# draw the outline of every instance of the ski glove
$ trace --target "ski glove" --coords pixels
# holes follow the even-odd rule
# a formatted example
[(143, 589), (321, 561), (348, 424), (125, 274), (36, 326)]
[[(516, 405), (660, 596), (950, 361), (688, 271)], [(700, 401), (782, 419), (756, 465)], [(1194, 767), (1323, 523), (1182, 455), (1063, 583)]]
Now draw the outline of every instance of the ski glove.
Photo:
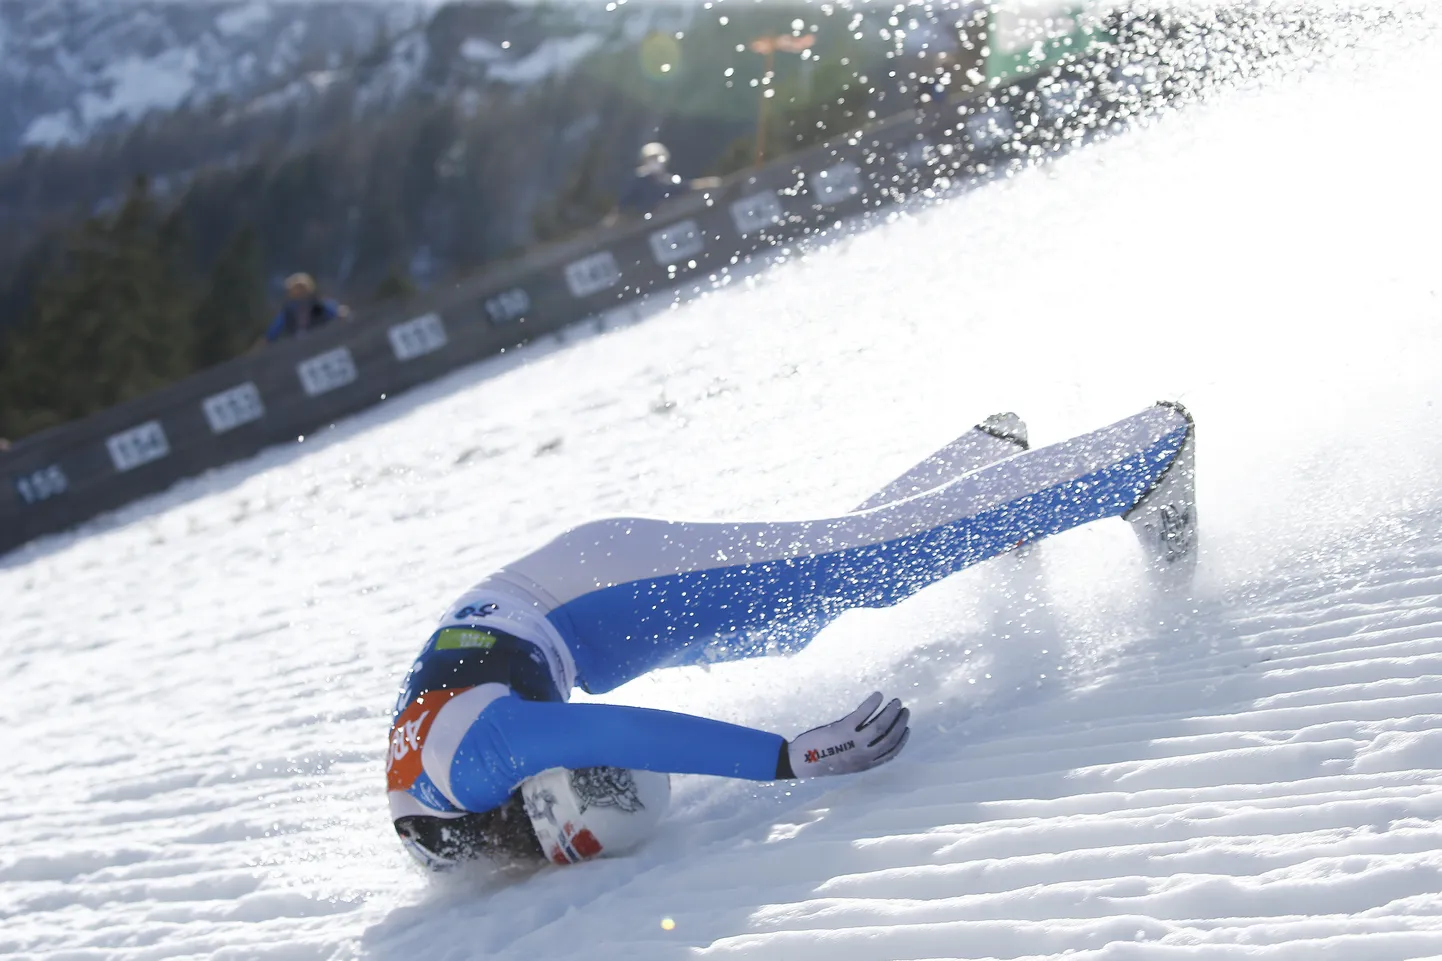
[(801, 778), (859, 772), (889, 761), (899, 753), (909, 737), (909, 711), (895, 698), (877, 713), (884, 696), (878, 692), (868, 697), (855, 711), (840, 720), (808, 731), (787, 742), (783, 756), (791, 769), (791, 776)]

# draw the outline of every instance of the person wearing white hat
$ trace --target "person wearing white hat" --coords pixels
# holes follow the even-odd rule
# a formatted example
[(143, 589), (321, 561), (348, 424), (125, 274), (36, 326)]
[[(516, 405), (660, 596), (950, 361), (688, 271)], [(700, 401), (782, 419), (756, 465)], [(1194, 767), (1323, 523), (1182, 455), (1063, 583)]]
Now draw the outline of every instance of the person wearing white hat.
[(608, 219), (612, 222), (621, 215), (640, 216), (647, 214), (669, 199), (697, 190), (714, 189), (720, 185), (720, 178), (710, 177), (685, 180), (670, 171), (670, 150), (661, 142), (649, 142), (641, 148), (635, 173), (623, 190), (618, 200), (616, 212)]
[(273, 343), (283, 338), (299, 336), (319, 328), (336, 319), (347, 319), (350, 315), (349, 308), (330, 299), (319, 297), (315, 280), (307, 273), (295, 273), (286, 278), (284, 284), (286, 298), (281, 308), (268, 326), (262, 337), (262, 342)]

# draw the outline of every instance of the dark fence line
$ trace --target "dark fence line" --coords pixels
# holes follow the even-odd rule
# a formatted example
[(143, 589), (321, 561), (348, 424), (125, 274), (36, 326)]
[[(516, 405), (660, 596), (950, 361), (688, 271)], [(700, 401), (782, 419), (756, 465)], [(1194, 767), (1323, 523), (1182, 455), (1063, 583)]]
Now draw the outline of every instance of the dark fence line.
[(40, 535), (57, 532), (181, 480), (313, 431), (408, 388), (563, 327), (684, 284), (703, 284), (750, 253), (901, 199), (945, 176), (972, 175), (997, 165), (1055, 150), (1109, 121), (1119, 105), (1098, 95), (1100, 85), (1083, 80), (1084, 62), (1050, 78), (1033, 78), (965, 100), (902, 113), (849, 138), (807, 149), (727, 180), (717, 189), (672, 200), (646, 220), (594, 231), (485, 271), (465, 281), (218, 365), (151, 394), (24, 439), (0, 458), (0, 552)]

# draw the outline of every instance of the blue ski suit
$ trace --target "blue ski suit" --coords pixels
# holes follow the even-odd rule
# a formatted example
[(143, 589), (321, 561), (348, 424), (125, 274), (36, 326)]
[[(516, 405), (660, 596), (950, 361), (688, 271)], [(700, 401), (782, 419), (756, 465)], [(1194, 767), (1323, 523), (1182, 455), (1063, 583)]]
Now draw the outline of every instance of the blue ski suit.
[(658, 668), (718, 662), (799, 650), (841, 613), (855, 607), (886, 607), (967, 566), (1094, 519), (1126, 515), (1167, 557), (1190, 557), (1192, 420), (1179, 406), (1162, 404), (1090, 434), (1036, 450), (1002, 430), (977, 427), (918, 465), (849, 514), (825, 519), (763, 522), (690, 522), (640, 518), (608, 518), (576, 527), (484, 579), (452, 604), (408, 673), (397, 702), (387, 760), (390, 807), (398, 827), (494, 810), (506, 803), (522, 780), (549, 768), (612, 767), (769, 780), (794, 776), (782, 735), (680, 713), (604, 704), (567, 704), (573, 687), (600, 694)]

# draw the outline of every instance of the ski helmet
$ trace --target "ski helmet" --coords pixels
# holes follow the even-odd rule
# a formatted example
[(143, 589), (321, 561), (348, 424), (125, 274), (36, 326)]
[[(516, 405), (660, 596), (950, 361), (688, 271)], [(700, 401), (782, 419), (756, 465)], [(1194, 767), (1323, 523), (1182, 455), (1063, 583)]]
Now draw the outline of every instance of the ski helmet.
[(668, 807), (670, 795), (669, 776), (663, 773), (607, 767), (573, 769), (553, 768), (525, 780), (519, 788), (526, 812), (547, 859), (561, 866), (595, 857), (622, 854), (636, 848), (650, 836)]

